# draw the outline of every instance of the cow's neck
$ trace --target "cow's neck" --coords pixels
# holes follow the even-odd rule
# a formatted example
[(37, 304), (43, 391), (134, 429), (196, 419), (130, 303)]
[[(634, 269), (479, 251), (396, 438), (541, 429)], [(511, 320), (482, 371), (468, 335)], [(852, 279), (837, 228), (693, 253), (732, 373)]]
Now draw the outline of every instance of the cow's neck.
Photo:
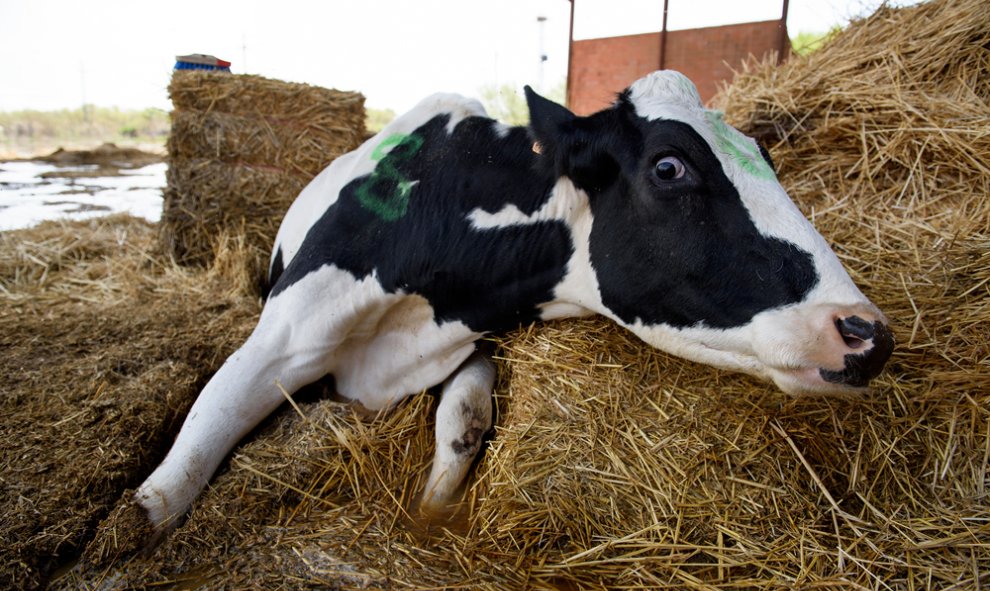
[(576, 187), (570, 179), (562, 176), (554, 186), (553, 195), (541, 211), (550, 219), (560, 219), (568, 225), (571, 234), (573, 251), (567, 265), (566, 273), (563, 280), (554, 291), (554, 299), (541, 306), (543, 319), (548, 320), (572, 317), (581, 317), (596, 314), (608, 314), (602, 303), (597, 279), (590, 261), (589, 242), (593, 219), (587, 193)]

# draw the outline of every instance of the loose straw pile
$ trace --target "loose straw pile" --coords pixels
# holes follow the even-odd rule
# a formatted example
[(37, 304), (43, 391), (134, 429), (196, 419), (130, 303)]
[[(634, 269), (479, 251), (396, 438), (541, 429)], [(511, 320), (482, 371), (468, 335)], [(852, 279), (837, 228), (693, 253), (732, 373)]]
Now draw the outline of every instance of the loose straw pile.
[[(432, 395), (413, 396), (386, 417), (362, 418), (351, 407), (321, 397), (320, 385), (302, 393), (241, 446), (196, 504), (188, 520), (150, 557), (72, 572), (53, 587), (129, 588), (170, 584), (204, 588), (761, 589), (976, 589), (990, 586), (990, 198), (990, 13), (983, 0), (937, 0), (917, 7), (881, 10), (838, 34), (820, 52), (779, 66), (752, 63), (718, 99), (730, 120), (770, 145), (784, 185), (836, 250), (861, 288), (889, 315), (898, 343), (894, 356), (871, 394), (854, 399), (793, 399), (762, 383), (656, 353), (605, 320), (580, 320), (527, 328), (499, 340), (498, 426), (453, 518), (428, 521), (414, 505), (432, 454)], [(76, 535), (93, 538), (90, 553), (107, 558), (126, 544), (128, 521), (112, 515), (95, 531), (79, 525)], [(24, 262), (22, 271), (43, 282), (45, 273)], [(138, 483), (146, 472), (135, 470), (128, 482)]]

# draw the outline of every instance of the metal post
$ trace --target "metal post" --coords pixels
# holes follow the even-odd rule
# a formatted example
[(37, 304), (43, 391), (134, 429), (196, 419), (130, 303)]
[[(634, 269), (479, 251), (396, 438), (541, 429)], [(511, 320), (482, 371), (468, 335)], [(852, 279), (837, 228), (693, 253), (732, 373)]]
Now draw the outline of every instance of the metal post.
[(573, 74), (572, 70), (573, 60), (574, 28), (575, 0), (569, 0), (570, 6), (569, 40), (567, 64), (566, 93), (565, 101), (568, 108), (572, 108), (573, 104), (573, 98), (572, 94), (573, 90)]
[(659, 67), (661, 70), (665, 69), (665, 61), (667, 34), (667, 30), (668, 8), (669, 0), (664, 0), (663, 7), (662, 26), (660, 38)]
[(783, 0), (782, 14), (779, 28), (780, 32), (779, 46), (778, 50), (777, 61), (778, 65), (784, 61), (785, 55), (788, 51), (789, 37), (787, 31), (787, 20), (789, 4), (789, 0)]
[(541, 93), (545, 91), (544, 84), (545, 64), (548, 59), (545, 49), (545, 24), (548, 18), (544, 16), (538, 16), (537, 20), (539, 32), (539, 50), (538, 87)]

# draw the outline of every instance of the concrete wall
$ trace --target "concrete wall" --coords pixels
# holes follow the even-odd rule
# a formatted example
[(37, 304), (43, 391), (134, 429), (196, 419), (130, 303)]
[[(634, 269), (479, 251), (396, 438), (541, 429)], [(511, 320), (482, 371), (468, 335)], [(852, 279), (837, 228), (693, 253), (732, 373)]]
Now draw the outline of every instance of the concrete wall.
[[(775, 20), (668, 32), (664, 67), (681, 71), (695, 82), (704, 101), (708, 101), (716, 92), (718, 83), (731, 81), (733, 69), (738, 69), (743, 61), (751, 55), (761, 57), (778, 51), (782, 34), (786, 36), (786, 29), (781, 21)], [(597, 111), (611, 103), (616, 94), (640, 77), (660, 67), (660, 32), (644, 34), (574, 41), (570, 68), (570, 88), (567, 105), (576, 113), (587, 114)]]

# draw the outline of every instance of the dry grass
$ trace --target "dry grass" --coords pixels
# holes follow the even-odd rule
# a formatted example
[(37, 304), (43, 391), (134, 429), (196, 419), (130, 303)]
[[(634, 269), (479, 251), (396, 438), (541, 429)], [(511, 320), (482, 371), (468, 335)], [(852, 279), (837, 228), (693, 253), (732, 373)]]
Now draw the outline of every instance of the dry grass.
[(205, 264), (210, 261), (219, 233), (242, 234), (253, 253), (256, 277), (266, 267), (272, 239), (285, 211), (304, 186), (336, 157), (357, 147), (365, 138), (364, 98), (361, 94), (273, 80), (251, 75), (231, 75), (199, 71), (175, 72), (168, 90), (174, 105), (168, 148), (169, 167), (161, 230), (165, 250), (181, 263)]
[[(432, 452), (432, 397), (415, 395), (386, 417), (362, 418), (350, 407), (309, 390), (255, 432), (198, 500), (189, 518), (153, 554), (101, 569), (80, 568), (54, 582), (55, 588), (181, 588), (778, 589), (981, 589), (990, 585), (990, 329), (990, 175), (989, 12), (981, 0), (938, 1), (911, 9), (885, 10), (855, 24), (818, 53), (776, 68), (753, 63), (720, 98), (730, 120), (770, 141), (783, 183), (834, 246), (856, 280), (892, 320), (899, 347), (871, 395), (856, 399), (792, 399), (747, 378), (691, 364), (649, 349), (602, 319), (558, 322), (499, 338), (498, 425), (455, 516), (428, 521), (415, 511), (415, 499)], [(101, 239), (99, 251), (53, 231), (51, 239), (36, 235), (9, 241), (0, 252), (24, 250), (16, 264), (0, 258), (0, 277), (21, 277), (3, 296), (42, 315), (69, 305), (77, 282), (93, 301), (130, 302), (129, 281), (145, 286), (163, 302), (182, 293), (153, 286), (176, 285), (193, 294), (191, 313), (130, 329), (139, 344), (169, 324), (227, 318), (218, 357), (250, 327), (249, 298), (237, 294), (229, 305), (244, 316), (216, 316), (199, 297), (223, 289), (197, 271), (168, 268), (106, 287), (87, 286), (86, 272), (116, 278), (116, 257), (157, 259)], [(105, 555), (127, 531), (127, 521), (105, 520), (90, 548)], [(58, 392), (71, 391), (68, 372), (90, 381), (91, 371), (58, 358), (47, 380), (59, 380)], [(185, 376), (192, 381), (208, 378), (211, 364), (202, 362), (152, 384)], [(41, 432), (62, 421), (85, 434), (67, 404), (64, 416), (43, 421)], [(82, 540), (94, 535), (94, 525), (66, 521), (65, 530)], [(32, 264), (38, 249), (62, 253), (57, 264)], [(144, 458), (130, 475), (116, 487), (132, 486), (148, 472)], [(8, 375), (34, 376), (22, 365), (8, 364)], [(195, 389), (183, 387), (173, 395), (187, 405)], [(85, 499), (89, 490), (78, 483), (64, 488)], [(133, 313), (132, 308), (101, 308), (103, 315)], [(182, 337), (177, 342), (209, 348), (208, 341)], [(75, 446), (92, 455), (95, 443), (82, 439)], [(121, 457), (161, 455), (128, 448)], [(5, 328), (29, 329), (2, 315)], [(153, 343), (175, 348), (169, 335)], [(46, 498), (28, 490), (20, 499)]]

